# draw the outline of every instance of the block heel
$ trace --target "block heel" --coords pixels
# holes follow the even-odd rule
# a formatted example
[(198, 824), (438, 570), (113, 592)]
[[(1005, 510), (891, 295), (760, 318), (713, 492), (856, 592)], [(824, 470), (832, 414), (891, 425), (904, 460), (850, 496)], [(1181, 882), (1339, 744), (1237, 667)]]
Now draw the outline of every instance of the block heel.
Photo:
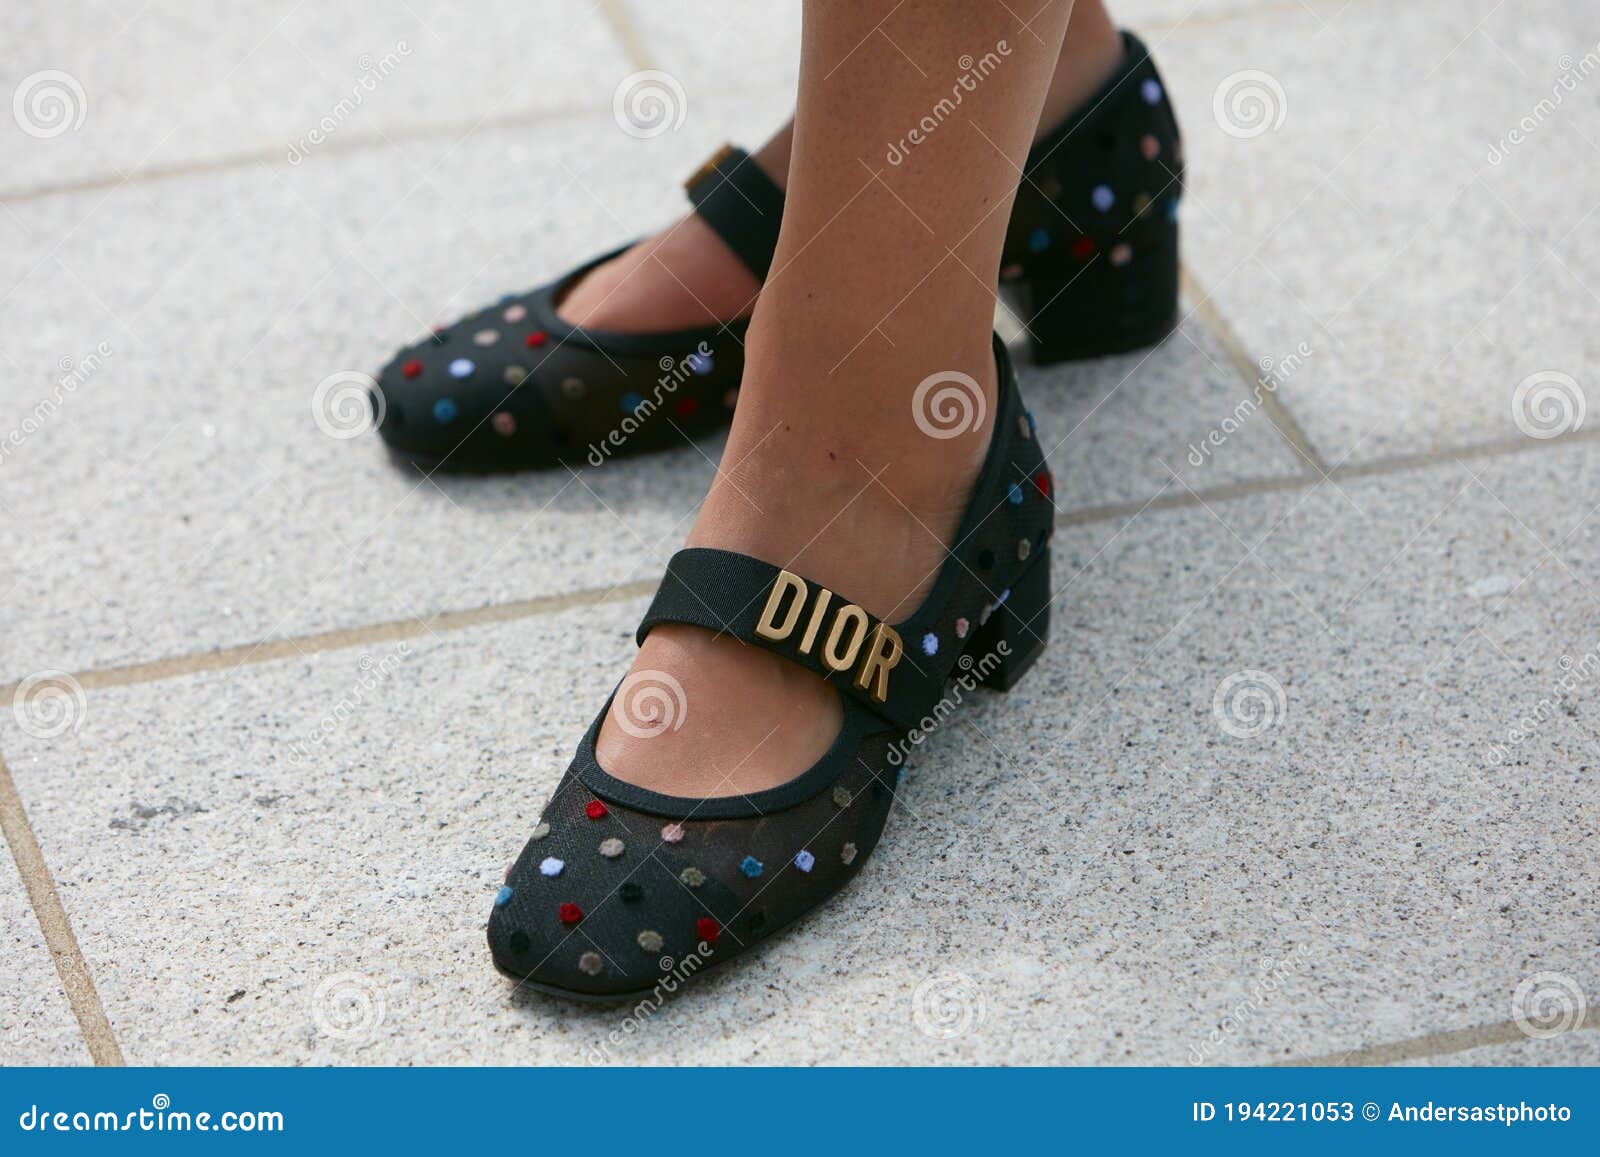
[(979, 685), (991, 690), (1006, 692), (1015, 687), (1044, 651), (1048, 640), (1051, 603), (1049, 553), (1046, 549), (1008, 591), (1003, 592), (983, 623), (973, 635), (958, 664), (962, 669), (976, 672)]
[(1158, 343), (1175, 328), (1178, 318), (1178, 230), (1175, 222), (1164, 222), (1161, 228), (1149, 230), (1136, 248), (1125, 241), (1114, 244), (1109, 253), (1096, 252), (1079, 261), (1064, 253), (1061, 260), (1038, 263), (1007, 288), (1008, 301), (1029, 333), (1034, 363), (1045, 365), (1133, 351)]
[(1132, 34), (1125, 36), (1125, 63), (1095, 99), (1035, 146), (1016, 198), (1001, 267), (1001, 291), (1031, 336), (1035, 362), (1047, 364), (1125, 352), (1157, 343), (1169, 334), (1178, 320), (1178, 208), (1183, 186), (1183, 147), (1175, 115), (1149, 51)]

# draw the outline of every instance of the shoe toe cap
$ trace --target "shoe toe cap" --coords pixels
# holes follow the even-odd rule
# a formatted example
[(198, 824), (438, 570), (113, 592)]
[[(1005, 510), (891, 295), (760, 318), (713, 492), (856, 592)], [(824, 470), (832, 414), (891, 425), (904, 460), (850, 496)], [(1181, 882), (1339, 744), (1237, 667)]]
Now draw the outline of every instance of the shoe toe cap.
[(658, 850), (627, 847), (613, 859), (597, 850), (601, 841), (618, 837), (579, 829), (567, 837), (531, 841), (496, 898), (488, 926), (488, 942), (496, 966), (509, 976), (567, 995), (597, 998), (645, 993), (659, 985), (671, 987), (737, 950), (731, 935), (722, 931), (739, 913), (738, 900), (714, 880)]

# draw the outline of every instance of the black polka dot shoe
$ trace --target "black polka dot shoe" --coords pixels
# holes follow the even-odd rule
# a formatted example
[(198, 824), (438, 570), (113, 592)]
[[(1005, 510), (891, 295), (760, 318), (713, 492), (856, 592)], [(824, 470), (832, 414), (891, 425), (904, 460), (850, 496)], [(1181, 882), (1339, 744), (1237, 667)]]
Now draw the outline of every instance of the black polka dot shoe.
[[(526, 294), (509, 296), (400, 351), (379, 376), (381, 435), (395, 454), (429, 470), (502, 471), (591, 462), (677, 446), (727, 425), (738, 396), (746, 321), (667, 333), (621, 334), (568, 325), (555, 312), (567, 289), (620, 248)], [(1178, 258), (1177, 215), (1183, 164), (1176, 120), (1148, 50), (1134, 35), (1124, 32), (1125, 61), (1116, 74), (1071, 118), (1032, 150), (1017, 198), (1004, 251), (1001, 287), (1032, 340), (1035, 360), (1046, 362), (1103, 355), (1153, 344), (1170, 331), (1177, 317)], [(705, 164), (686, 185), (695, 210), (761, 281), (769, 270), (783, 210), (783, 194), (745, 153), (729, 146)]]
[[(489, 946), (498, 969), (534, 988), (563, 997), (619, 1002), (672, 992), (694, 977), (742, 955), (829, 898), (861, 870), (885, 829), (903, 756), (978, 686), (1008, 691), (1035, 661), (1046, 643), (1050, 606), (1049, 543), (1053, 522), (1052, 481), (1003, 344), (995, 340), (1000, 383), (993, 439), (953, 546), (925, 601), (911, 616), (893, 625), (877, 620), (843, 595), (755, 557), (695, 547), (676, 553), (638, 631), (639, 642), (659, 623), (689, 623), (770, 650), (832, 682), (843, 706), (843, 726), (828, 752), (813, 766), (783, 785), (757, 793), (709, 799), (679, 798), (644, 789), (610, 776), (596, 761), (595, 744), (610, 702), (596, 716), (530, 839), (494, 900), (488, 927)], [(650, 728), (665, 729), (688, 707), (667, 683), (636, 672), (618, 687), (620, 718), (648, 719)]]
[(1035, 362), (1048, 363), (1124, 352), (1154, 344), (1170, 333), (1178, 320), (1178, 213), (1183, 171), (1182, 142), (1165, 87), (1144, 44), (1124, 31), (1124, 65), (1072, 116), (1034, 147), (1013, 210), (1002, 257), (1001, 290), (1030, 337)]

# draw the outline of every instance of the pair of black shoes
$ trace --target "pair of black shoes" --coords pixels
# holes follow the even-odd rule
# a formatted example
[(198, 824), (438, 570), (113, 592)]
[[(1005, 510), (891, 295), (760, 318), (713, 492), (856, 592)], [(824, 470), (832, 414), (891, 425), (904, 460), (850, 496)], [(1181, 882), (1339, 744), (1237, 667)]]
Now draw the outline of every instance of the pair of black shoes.
[[(601, 709), (494, 902), (487, 935), (498, 968), (538, 989), (578, 999), (623, 1000), (667, 990), (752, 948), (839, 890), (865, 864), (886, 824), (903, 755), (960, 698), (950, 687), (1009, 689), (1042, 652), (1048, 629), (1052, 481), (1006, 350), (996, 339), (999, 391), (992, 442), (960, 529), (929, 596), (908, 619), (884, 624), (839, 592), (755, 558), (721, 550), (685, 549), (674, 556), (637, 637), (661, 623), (689, 623), (775, 652), (833, 683), (844, 707), (841, 732), (822, 760), (783, 786), (754, 794), (703, 800), (662, 795), (610, 777), (595, 759), (595, 743), (610, 703)], [(382, 436), (395, 453), (427, 469), (503, 472), (668, 448), (726, 425), (738, 398), (745, 322), (649, 335), (599, 332), (565, 323), (555, 313), (565, 291), (609, 253), (538, 289), (508, 297), (401, 351), (380, 375)], [(1025, 325), (1036, 361), (1052, 362), (1137, 349), (1162, 339), (1177, 321), (1178, 211), (1183, 162), (1176, 120), (1144, 44), (1125, 32), (1126, 61), (1104, 88), (1030, 153), (1004, 246), (1001, 287)], [(687, 183), (692, 206), (759, 280), (769, 272), (784, 195), (742, 151), (727, 147)]]

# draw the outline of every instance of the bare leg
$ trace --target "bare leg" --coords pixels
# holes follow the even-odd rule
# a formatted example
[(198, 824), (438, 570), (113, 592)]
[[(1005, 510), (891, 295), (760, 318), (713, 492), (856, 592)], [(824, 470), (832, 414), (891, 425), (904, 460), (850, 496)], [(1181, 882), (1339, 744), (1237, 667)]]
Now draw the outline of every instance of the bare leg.
[[(748, 312), (760, 286), (754, 277), (696, 215), (690, 214), (592, 273), (570, 292), (560, 310), (566, 321), (622, 332), (656, 332), (732, 319)], [(1102, 0), (1076, 0), (1035, 131), (1035, 139), (1051, 130), (1098, 88), (1120, 62), (1123, 50), (1120, 36)], [(782, 128), (754, 154), (755, 162), (782, 187), (788, 181), (792, 122)], [(947, 76), (955, 67), (954, 60), (939, 60), (929, 74)], [(1025, 19), (1029, 4), (1012, 5)]]
[[(996, 377), (989, 332), (1001, 249), (1021, 164), (1029, 150), (1067, 23), (1071, 0), (1049, 0), (1025, 26), (1009, 5), (967, 0), (808, 0), (787, 206), (774, 265), (749, 331), (741, 401), (717, 477), (689, 536), (689, 543), (741, 551), (799, 571), (891, 622), (912, 610), (940, 567), (991, 435), (988, 424), (943, 442), (926, 438), (913, 419), (912, 393), (929, 374), (953, 370), (970, 374), (989, 392), (991, 417)], [(679, 795), (720, 795), (774, 786), (801, 772), (824, 751), (840, 724), (836, 693), (817, 678), (770, 654), (687, 626), (665, 626), (648, 636), (633, 670), (666, 672), (684, 687), (689, 704), (683, 728), (647, 739), (633, 738), (608, 716), (597, 749), (602, 766), (620, 778)], [(949, 91), (958, 57), (988, 53), (1003, 40), (1010, 54), (905, 162), (891, 169), (882, 162), (884, 141), (897, 140)]]

